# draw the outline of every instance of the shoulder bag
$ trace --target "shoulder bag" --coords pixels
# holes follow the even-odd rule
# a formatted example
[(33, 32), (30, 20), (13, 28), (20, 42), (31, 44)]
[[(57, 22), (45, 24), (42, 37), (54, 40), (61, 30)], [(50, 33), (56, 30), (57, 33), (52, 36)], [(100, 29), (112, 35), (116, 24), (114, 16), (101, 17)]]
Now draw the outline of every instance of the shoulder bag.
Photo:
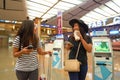
[(70, 72), (79, 72), (80, 70), (80, 68), (81, 62), (77, 60), (78, 55), (80, 46), (81, 45), (81, 41), (78, 46), (78, 47), (75, 59), (71, 59), (65, 60), (64, 65), (64, 70)]

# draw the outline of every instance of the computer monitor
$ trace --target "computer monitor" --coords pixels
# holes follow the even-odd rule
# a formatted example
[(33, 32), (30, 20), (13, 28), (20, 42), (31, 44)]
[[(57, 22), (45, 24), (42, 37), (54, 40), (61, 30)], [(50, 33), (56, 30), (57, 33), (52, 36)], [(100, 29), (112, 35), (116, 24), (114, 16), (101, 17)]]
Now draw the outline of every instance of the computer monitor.
[(106, 53), (110, 52), (110, 47), (109, 42), (105, 41), (95, 41), (94, 44), (94, 51), (97, 52), (102, 52)]

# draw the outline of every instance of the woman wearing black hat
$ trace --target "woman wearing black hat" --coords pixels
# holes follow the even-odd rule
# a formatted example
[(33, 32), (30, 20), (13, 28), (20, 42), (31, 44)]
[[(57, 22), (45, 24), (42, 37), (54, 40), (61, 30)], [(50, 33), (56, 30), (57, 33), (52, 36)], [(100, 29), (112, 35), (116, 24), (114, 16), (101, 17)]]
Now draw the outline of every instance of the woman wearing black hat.
[(77, 58), (79, 62), (80, 61), (82, 63), (80, 67), (80, 72), (69, 72), (69, 74), (70, 80), (85, 80), (85, 79), (87, 72), (88, 68), (87, 59), (87, 52), (91, 52), (92, 50), (92, 41), (90, 37), (85, 34), (88, 33), (88, 26), (81, 20), (73, 19), (69, 21), (69, 23), (72, 27), (73, 31), (73, 35), (70, 36), (68, 40), (70, 42), (73, 44), (73, 48), (72, 46), (69, 56), (69, 59), (75, 59), (75, 58), (77, 51), (79, 43), (81, 43), (81, 45), (79, 49), (78, 56)]

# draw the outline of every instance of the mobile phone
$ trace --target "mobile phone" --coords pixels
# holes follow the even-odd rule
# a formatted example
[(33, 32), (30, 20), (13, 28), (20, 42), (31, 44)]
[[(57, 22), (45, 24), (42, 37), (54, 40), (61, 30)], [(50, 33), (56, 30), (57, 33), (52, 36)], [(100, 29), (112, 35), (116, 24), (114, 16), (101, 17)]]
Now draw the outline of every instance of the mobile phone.
[(30, 45), (26, 48), (29, 49), (33, 49), (33, 47), (34, 46)]

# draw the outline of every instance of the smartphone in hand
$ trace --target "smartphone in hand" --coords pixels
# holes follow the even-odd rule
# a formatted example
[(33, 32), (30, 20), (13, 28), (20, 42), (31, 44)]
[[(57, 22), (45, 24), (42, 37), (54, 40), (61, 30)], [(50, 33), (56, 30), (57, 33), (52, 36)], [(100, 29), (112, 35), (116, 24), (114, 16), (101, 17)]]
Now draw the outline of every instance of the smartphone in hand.
[(34, 46), (30, 45), (26, 48), (29, 49), (33, 49), (33, 47)]

